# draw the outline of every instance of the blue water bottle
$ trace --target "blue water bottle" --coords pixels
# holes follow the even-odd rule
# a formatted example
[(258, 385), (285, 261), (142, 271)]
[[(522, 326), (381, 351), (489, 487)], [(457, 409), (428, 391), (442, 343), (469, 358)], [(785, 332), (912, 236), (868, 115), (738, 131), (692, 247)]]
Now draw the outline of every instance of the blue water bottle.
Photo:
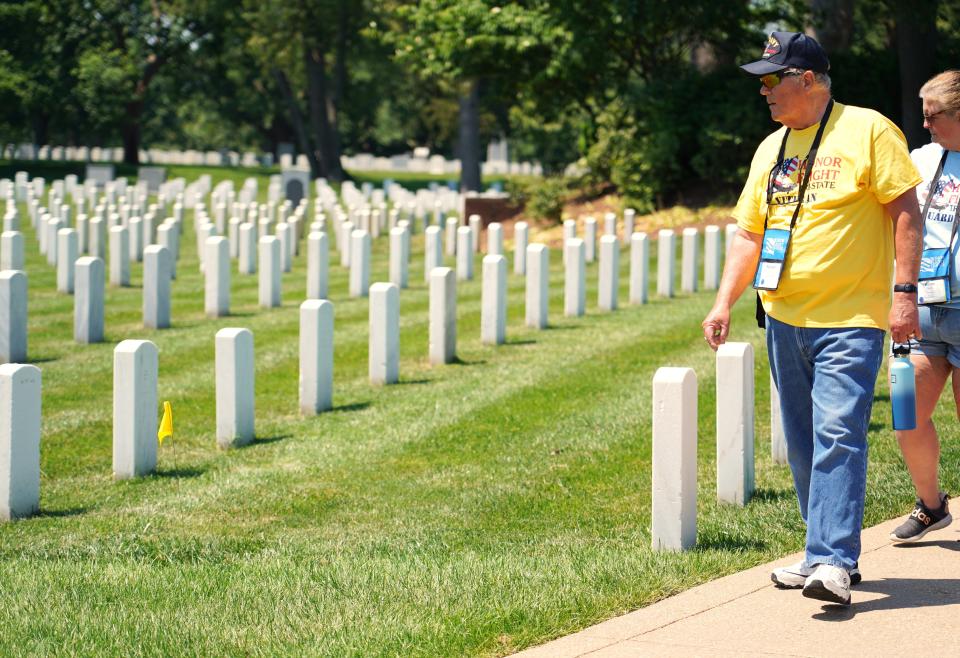
[(889, 367), (890, 377), (890, 392), (892, 411), (893, 430), (912, 430), (916, 428), (916, 396), (914, 367), (910, 359), (910, 344), (894, 344), (892, 349), (894, 357)]

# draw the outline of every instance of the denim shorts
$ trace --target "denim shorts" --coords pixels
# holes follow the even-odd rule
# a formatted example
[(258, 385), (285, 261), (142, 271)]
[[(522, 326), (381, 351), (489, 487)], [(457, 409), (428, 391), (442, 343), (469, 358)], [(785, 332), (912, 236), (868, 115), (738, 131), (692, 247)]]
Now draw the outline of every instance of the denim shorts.
[(911, 351), (933, 357), (946, 357), (949, 363), (954, 367), (960, 368), (960, 309), (946, 307), (935, 305), (931, 306), (921, 305), (919, 309), (919, 323), (922, 335), (920, 340), (910, 339)]

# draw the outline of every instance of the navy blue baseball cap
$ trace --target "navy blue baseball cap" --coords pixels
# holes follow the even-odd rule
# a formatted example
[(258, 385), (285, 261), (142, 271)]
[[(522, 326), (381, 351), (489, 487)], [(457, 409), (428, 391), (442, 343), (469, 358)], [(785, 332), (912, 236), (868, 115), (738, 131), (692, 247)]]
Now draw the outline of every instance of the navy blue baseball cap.
[(740, 66), (748, 74), (756, 76), (762, 76), (789, 68), (794, 68), (822, 73), (828, 72), (830, 67), (828, 58), (824, 50), (816, 40), (802, 33), (790, 32), (772, 32), (768, 38), (761, 59)]

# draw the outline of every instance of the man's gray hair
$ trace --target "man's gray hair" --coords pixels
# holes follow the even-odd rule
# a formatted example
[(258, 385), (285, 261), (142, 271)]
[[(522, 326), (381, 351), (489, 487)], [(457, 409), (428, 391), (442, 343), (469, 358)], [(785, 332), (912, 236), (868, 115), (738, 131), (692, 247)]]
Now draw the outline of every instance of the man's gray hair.
[[(814, 75), (815, 83), (823, 87), (828, 91), (831, 89), (831, 80), (829, 74), (824, 72), (817, 72), (811, 71)], [(792, 67), (785, 70), (787, 72), (801, 74), (806, 70), (798, 68)]]

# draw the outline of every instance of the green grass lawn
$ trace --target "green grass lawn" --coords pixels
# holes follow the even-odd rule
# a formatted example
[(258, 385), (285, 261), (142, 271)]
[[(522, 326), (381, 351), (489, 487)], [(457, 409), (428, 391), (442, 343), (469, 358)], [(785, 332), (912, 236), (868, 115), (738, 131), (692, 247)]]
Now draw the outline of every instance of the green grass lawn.
[[(298, 307), (305, 294), (305, 254), (283, 281), (283, 308), (258, 309), (256, 278), (233, 273), (232, 318), (205, 320), (192, 221), (188, 212), (168, 331), (143, 330), (141, 322), (141, 267), (134, 264), (131, 288), (107, 289), (106, 343), (81, 347), (72, 342), (72, 297), (55, 292), (55, 273), (40, 255), (28, 225), (29, 358), (43, 370), (41, 514), (0, 528), (0, 655), (240, 655), (409, 656), (502, 655), (563, 635), (715, 578), (802, 549), (804, 533), (786, 468), (770, 462), (767, 361), (750, 298), (736, 307), (734, 339), (753, 342), (757, 356), (757, 493), (745, 509), (715, 502), (714, 355), (702, 342), (699, 324), (713, 300), (709, 291), (627, 307), (627, 258), (621, 259), (621, 311), (596, 311), (596, 264), (589, 269), (587, 316), (563, 319), (561, 253), (552, 252), (551, 327), (544, 332), (523, 328), (523, 279), (509, 275), (508, 344), (495, 348), (479, 342), (480, 280), (458, 284), (458, 364), (431, 368), (427, 360), (427, 290), (423, 281), (422, 235), (414, 237), (409, 289), (401, 293), (401, 383), (377, 388), (367, 383), (367, 300), (348, 298), (346, 271), (331, 264), (331, 298), (335, 306), (334, 411), (303, 419), (297, 412)], [(699, 441), (698, 546), (685, 554), (651, 552), (651, 381), (657, 367), (694, 367), (699, 381)], [(117, 342), (131, 337), (153, 340), (160, 351), (159, 399), (172, 401), (176, 433), (160, 450), (158, 473), (135, 481), (113, 482), (111, 475), (112, 351)], [(214, 334), (228, 325), (252, 329), (256, 353), (256, 442), (242, 449), (218, 451), (215, 439)], [(914, 496), (889, 425), (889, 400), (881, 383), (872, 424), (866, 524), (908, 512)], [(937, 410), (944, 440), (944, 487), (954, 492), (960, 484), (958, 431), (946, 403)], [(371, 281), (387, 280), (387, 240), (376, 241)]]

